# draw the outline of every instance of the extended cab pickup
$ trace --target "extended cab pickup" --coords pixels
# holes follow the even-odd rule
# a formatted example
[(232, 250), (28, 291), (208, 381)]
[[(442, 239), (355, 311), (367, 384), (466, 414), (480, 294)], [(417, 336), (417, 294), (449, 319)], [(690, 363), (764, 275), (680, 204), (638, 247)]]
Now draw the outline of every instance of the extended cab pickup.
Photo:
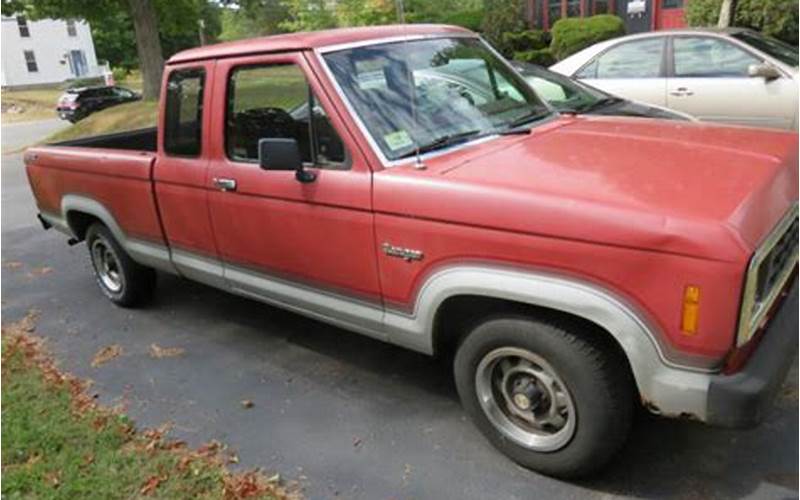
[(697, 123), (556, 114), (493, 49), (471, 32), (454, 27), (417, 25), (352, 29), (277, 36), (192, 49), (173, 56), (166, 65), (158, 128), (31, 148), (24, 156), (43, 225), (68, 233), (71, 243), (86, 241), (101, 292), (121, 306), (141, 304), (153, 291), (157, 270), (195, 280), (418, 351), (453, 355), (456, 385), (465, 409), (492, 444), (521, 464), (549, 474), (568, 477), (587, 473), (609, 459), (627, 437), (636, 403), (658, 414), (733, 427), (753, 425), (763, 414), (794, 358), (797, 328), (798, 134)]

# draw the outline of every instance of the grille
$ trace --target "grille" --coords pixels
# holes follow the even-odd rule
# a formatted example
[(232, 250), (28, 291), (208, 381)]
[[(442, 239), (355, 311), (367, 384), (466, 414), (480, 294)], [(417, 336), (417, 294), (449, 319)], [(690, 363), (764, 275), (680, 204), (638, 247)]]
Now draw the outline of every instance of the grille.
[(737, 345), (741, 345), (749, 341), (761, 325), (772, 305), (778, 297), (780, 291), (790, 276), (798, 260), (798, 209), (796, 204), (785, 216), (752, 257), (746, 278), (737, 334)]

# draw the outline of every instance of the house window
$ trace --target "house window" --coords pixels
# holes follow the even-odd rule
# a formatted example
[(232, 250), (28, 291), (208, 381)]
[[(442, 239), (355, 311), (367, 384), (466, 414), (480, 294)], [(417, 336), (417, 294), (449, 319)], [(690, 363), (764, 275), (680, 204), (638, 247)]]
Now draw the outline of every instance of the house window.
[(548, 0), (547, 4), (548, 8), (548, 23), (551, 28), (554, 25), (556, 21), (562, 17), (562, 9), (561, 0)]
[(566, 0), (566, 5), (567, 17), (580, 17), (582, 13), (581, 10), (581, 0)]
[(664, 0), (662, 4), (662, 8), (664, 9), (668, 9), (683, 8), (683, 0)]
[(593, 10), (592, 15), (605, 14), (609, 13), (610, 9), (609, 8), (609, 0), (593, 0)]
[(72, 37), (76, 37), (77, 35), (76, 29), (76, 25), (74, 20), (67, 20), (66, 23), (68, 36)]
[(28, 28), (27, 19), (23, 16), (17, 16), (17, 23), (19, 31), (21, 37), (30, 37), (29, 26)]
[(38, 72), (38, 66), (36, 61), (35, 56), (33, 51), (29, 51), (25, 50), (24, 53), (25, 60), (27, 67), (28, 72)]

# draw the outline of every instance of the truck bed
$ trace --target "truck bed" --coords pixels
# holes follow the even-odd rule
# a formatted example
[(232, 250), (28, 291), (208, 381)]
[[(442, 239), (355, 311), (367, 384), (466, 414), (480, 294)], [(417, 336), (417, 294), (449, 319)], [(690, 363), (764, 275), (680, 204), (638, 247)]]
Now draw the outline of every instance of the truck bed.
[(133, 150), (155, 152), (157, 149), (157, 127), (147, 128), (123, 132), (93, 136), (49, 144), (52, 146), (97, 148), (112, 149)]

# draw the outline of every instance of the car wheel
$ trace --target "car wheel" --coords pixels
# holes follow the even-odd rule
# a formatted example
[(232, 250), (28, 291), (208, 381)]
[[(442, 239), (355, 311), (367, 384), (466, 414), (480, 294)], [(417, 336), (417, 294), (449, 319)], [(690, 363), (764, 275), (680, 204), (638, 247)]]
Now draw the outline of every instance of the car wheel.
[(86, 240), (97, 283), (103, 293), (115, 304), (125, 307), (131, 307), (143, 304), (151, 298), (155, 287), (156, 274), (153, 269), (141, 265), (132, 260), (115, 239), (110, 230), (103, 224), (95, 223), (87, 229)]
[(457, 388), (464, 408), (481, 431), (496, 448), (521, 465), (545, 474), (560, 477), (585, 476), (605, 464), (622, 445), (629, 434), (634, 407), (632, 393), (633, 383), (623, 353), (598, 339), (595, 331), (580, 331), (581, 325), (537, 320), (524, 316), (502, 316), (483, 321), (466, 336), (457, 350), (454, 367)]

